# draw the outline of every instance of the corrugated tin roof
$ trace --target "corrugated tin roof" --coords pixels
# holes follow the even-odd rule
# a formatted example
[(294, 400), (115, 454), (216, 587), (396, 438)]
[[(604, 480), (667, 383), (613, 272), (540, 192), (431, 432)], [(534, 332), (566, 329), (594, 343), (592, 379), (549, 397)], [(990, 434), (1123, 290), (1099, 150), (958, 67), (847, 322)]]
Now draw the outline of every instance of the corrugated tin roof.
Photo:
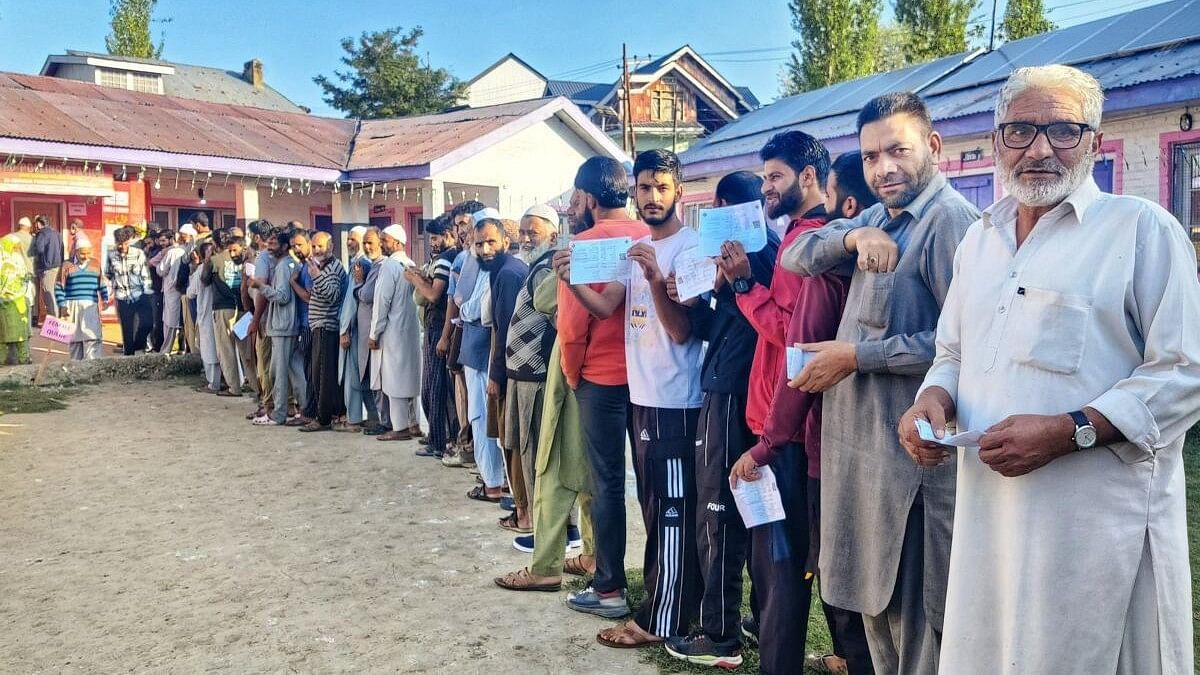
[(777, 101), (743, 116), (680, 154), (685, 165), (754, 153), (776, 132), (797, 128), (824, 140), (854, 134), (857, 109), (872, 97), (896, 91), (917, 91), (924, 98), (934, 120), (945, 120), (993, 110), (998, 89), (1015, 67), (1068, 62), (1096, 75), (1106, 90), (1186, 76), (1200, 74), (1200, 0), (1178, 0), (1012, 42), (971, 60), (966, 52), (895, 71), (844, 82)]
[(756, 109), (761, 106), (761, 103), (753, 93), (749, 87), (740, 86), (735, 87), (742, 97), (752, 109)]
[(286, 112), (303, 112), (303, 109), (266, 83), (262, 88), (257, 88), (242, 78), (242, 73), (203, 66), (192, 65), (160, 60), (118, 56), (73, 50), (67, 50), (67, 54), (73, 56), (99, 58), (140, 64), (170, 66), (176, 70), (173, 75), (162, 75), (165, 95), (182, 97), (211, 102), (255, 107)]
[(151, 94), (145, 94), (57, 78), (0, 73), (0, 135), (17, 138), (255, 160), (327, 168), (342, 168), (356, 124), (353, 120), (342, 120)]
[(548, 104), (548, 99), (533, 100), (480, 108), (471, 108), (434, 115), (381, 120), (363, 120), (347, 169), (352, 170), (425, 165)]
[(546, 88), (546, 96), (552, 97), (557, 96), (564, 96), (577, 103), (594, 103), (604, 98), (615, 85), (611, 83), (596, 83), (560, 80), (548, 80)]

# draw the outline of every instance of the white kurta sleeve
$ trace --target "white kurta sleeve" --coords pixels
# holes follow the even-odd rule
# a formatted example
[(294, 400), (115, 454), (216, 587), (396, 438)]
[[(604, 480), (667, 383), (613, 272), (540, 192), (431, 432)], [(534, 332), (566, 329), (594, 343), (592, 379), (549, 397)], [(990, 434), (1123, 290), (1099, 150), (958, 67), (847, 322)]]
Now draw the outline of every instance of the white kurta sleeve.
[(1200, 285), (1196, 273), (1195, 250), (1178, 222), (1161, 208), (1148, 204), (1138, 221), (1139, 233), (1132, 286), (1131, 328), (1139, 333), (1143, 344), (1144, 363), (1088, 405), (1103, 415), (1131, 442), (1114, 448), (1124, 461), (1131, 463), (1148, 459), (1154, 452), (1181, 438), (1200, 417), (1200, 408), (1194, 402), (1200, 387), (1200, 333), (1195, 326), (1200, 313)]
[(964, 298), (963, 285), (968, 282), (960, 277), (960, 268), (963, 246), (960, 245), (954, 254), (953, 277), (937, 324), (935, 343), (935, 358), (917, 394), (917, 398), (928, 388), (936, 386), (948, 392), (952, 400), (957, 401), (959, 380), (961, 368), (961, 324)]
[(376, 284), (372, 312), (372, 318), (369, 337), (377, 342), (388, 325), (388, 319), (394, 299), (397, 281), (396, 269), (399, 265), (388, 265), (387, 261), (383, 261)]

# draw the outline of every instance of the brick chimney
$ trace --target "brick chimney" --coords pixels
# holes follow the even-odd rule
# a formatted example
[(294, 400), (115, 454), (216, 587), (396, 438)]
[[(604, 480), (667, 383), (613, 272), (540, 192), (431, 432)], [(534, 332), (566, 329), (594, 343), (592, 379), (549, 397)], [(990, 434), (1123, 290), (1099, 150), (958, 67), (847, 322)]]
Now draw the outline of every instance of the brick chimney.
[(259, 89), (263, 88), (264, 84), (263, 71), (263, 65), (260, 59), (253, 59), (244, 63), (243, 79), (254, 86), (254, 88)]

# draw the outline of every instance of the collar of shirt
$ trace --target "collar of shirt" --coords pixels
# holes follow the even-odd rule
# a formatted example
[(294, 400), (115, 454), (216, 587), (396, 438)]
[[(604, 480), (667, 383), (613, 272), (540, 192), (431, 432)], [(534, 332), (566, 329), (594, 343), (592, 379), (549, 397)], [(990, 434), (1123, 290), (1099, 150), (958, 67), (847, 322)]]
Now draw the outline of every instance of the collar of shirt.
[[(1070, 210), (1074, 215), (1077, 223), (1082, 224), (1083, 216), (1101, 193), (1093, 177), (1088, 176), (1081, 185), (1077, 188), (1052, 210), (1047, 214), (1065, 215), (1064, 210)], [(995, 226), (1002, 226), (1015, 225), (1018, 204), (1016, 199), (1013, 195), (1009, 194), (987, 208), (982, 212), (983, 228), (989, 228)]]
[(797, 218), (791, 219), (784, 233), (789, 233), (799, 225), (800, 223), (818, 218), (823, 218), (827, 220), (827, 213), (823, 204), (819, 204)]
[(913, 220), (920, 220), (923, 216), (925, 212), (932, 203), (936, 197), (948, 184), (944, 175), (939, 171), (935, 175), (928, 185), (911, 202), (901, 209), (901, 212), (905, 212), (909, 213)]

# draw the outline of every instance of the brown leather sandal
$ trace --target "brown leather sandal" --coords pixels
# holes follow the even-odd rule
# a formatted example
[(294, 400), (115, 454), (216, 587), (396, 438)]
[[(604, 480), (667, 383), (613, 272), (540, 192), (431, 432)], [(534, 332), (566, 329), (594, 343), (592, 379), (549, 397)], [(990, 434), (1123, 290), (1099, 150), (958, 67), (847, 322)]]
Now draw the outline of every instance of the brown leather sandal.
[(556, 582), (536, 582), (528, 568), (522, 569), (494, 579), (496, 585), (507, 590), (518, 591), (532, 591), (555, 592), (561, 590), (561, 579)]
[(597, 634), (597, 642), (608, 647), (622, 649), (629, 649), (661, 645), (665, 642), (663, 638), (645, 633), (632, 619), (619, 625), (604, 629)]

